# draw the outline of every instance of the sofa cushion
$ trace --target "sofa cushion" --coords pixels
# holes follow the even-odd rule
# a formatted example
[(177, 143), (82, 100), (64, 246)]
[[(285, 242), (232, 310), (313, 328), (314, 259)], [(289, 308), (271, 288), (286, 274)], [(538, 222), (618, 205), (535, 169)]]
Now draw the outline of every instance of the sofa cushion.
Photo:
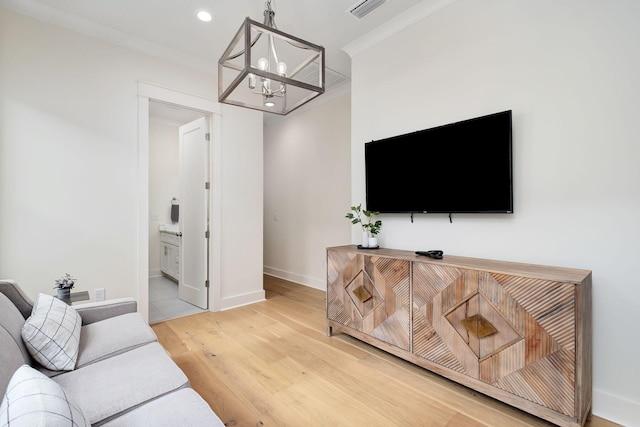
[[(156, 335), (139, 313), (130, 313), (106, 319), (81, 327), (79, 354), (77, 359), (75, 369), (81, 368), (88, 365), (149, 343), (157, 341)], [(49, 377), (53, 377), (61, 374), (66, 371), (54, 371), (40, 367), (40, 371)]]
[(43, 366), (52, 370), (73, 370), (75, 366), (78, 355), (81, 325), (82, 321), (80, 315), (71, 307), (62, 301), (50, 295), (40, 293), (30, 317), (26, 320), (22, 330), (22, 338), (30, 354)]
[(148, 343), (157, 341), (156, 335), (139, 313), (129, 313), (99, 321), (82, 327), (81, 332), (79, 353), (75, 368), (82, 367), (89, 364), (124, 352)]
[(92, 425), (97, 425), (162, 395), (188, 386), (188, 380), (178, 366), (174, 363), (160, 344), (154, 342), (69, 372), (62, 373), (54, 378), (82, 408)]
[(192, 388), (184, 388), (161, 397), (122, 415), (104, 424), (103, 427), (160, 427), (193, 426), (224, 427), (224, 424), (211, 409), (207, 403)]
[(27, 365), (22, 365), (12, 376), (0, 407), (0, 422), (4, 425), (15, 427), (49, 426), (54, 427), (60, 426), (71, 427), (90, 427), (89, 423), (84, 416), (80, 407), (71, 400), (59, 384)]
[(31, 363), (31, 357), (26, 348), (22, 340), (21, 331), (24, 324), (24, 319), (21, 314), (15, 306), (4, 294), (0, 294), (0, 396), (4, 393), (11, 377), (18, 368), (22, 365)]

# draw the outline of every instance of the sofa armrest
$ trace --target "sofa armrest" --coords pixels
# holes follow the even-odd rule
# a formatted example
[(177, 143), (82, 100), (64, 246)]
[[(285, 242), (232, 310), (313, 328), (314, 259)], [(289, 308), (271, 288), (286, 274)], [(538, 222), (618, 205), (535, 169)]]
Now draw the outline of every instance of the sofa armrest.
[(119, 299), (114, 299), (98, 302), (79, 304), (74, 305), (73, 307), (81, 316), (83, 325), (94, 323), (106, 319), (128, 313), (133, 313), (137, 311), (137, 302), (132, 298), (121, 298)]
[(26, 320), (31, 314), (34, 302), (28, 297), (14, 280), (4, 279), (0, 281), (0, 293), (2, 293), (9, 298), (22, 314)]

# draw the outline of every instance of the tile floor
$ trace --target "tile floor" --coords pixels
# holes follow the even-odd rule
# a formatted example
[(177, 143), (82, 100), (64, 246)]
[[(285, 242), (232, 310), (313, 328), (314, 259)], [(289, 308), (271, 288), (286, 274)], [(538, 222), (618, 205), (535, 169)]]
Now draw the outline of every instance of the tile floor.
[(149, 277), (149, 322), (153, 323), (165, 320), (202, 312), (203, 310), (178, 298), (178, 284), (175, 282), (163, 276)]

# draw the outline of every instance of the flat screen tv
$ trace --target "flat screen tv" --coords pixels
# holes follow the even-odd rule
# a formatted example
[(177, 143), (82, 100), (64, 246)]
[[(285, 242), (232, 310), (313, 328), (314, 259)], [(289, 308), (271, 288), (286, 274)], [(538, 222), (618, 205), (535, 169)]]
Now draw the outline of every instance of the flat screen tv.
[(512, 152), (512, 110), (501, 112), (441, 126), (365, 143), (366, 203), (367, 210), (390, 213), (513, 213)]

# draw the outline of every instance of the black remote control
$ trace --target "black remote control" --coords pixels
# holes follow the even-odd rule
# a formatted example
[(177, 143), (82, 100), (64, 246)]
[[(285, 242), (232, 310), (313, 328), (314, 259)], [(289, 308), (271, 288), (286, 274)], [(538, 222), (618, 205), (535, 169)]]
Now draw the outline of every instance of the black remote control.
[(431, 250), (429, 251), (417, 251), (415, 252), (417, 255), (426, 256), (430, 258), (437, 259), (442, 259), (443, 257), (443, 251), (439, 250)]

